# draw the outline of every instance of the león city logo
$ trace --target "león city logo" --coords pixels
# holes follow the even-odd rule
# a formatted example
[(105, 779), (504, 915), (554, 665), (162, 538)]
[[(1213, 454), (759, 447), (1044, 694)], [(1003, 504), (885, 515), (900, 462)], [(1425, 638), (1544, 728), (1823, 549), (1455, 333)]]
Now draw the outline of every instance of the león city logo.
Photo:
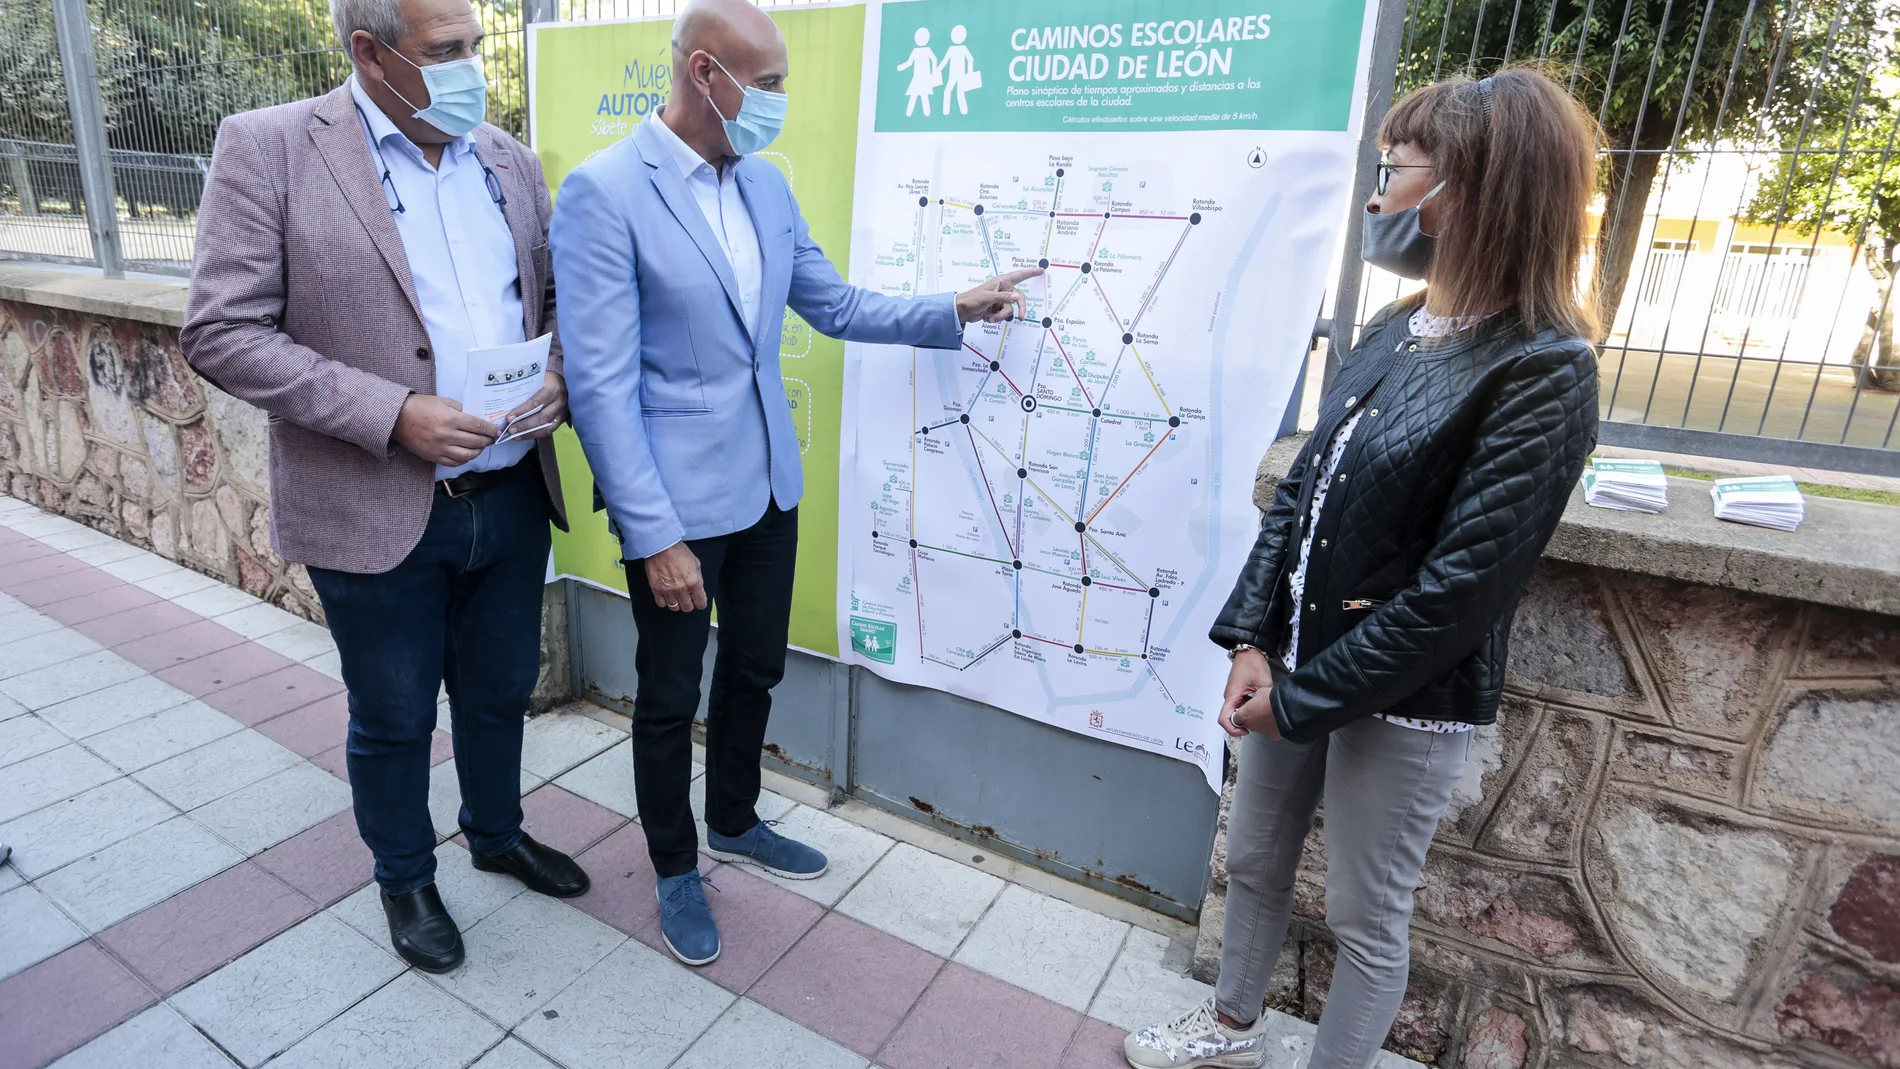
[(895, 68), (899, 72), (910, 71), (911, 78), (907, 91), (906, 117), (912, 116), (920, 105), (925, 118), (932, 116), (932, 99), (937, 88), (943, 88), (940, 111), (946, 117), (950, 114), (953, 97), (958, 114), (968, 115), (967, 93), (982, 88), (981, 72), (976, 68), (975, 57), (966, 44), (967, 28), (958, 24), (950, 32), (950, 45), (939, 58), (930, 46), (931, 34), (929, 29), (921, 27), (916, 30), (913, 38), (915, 46), (906, 59)]

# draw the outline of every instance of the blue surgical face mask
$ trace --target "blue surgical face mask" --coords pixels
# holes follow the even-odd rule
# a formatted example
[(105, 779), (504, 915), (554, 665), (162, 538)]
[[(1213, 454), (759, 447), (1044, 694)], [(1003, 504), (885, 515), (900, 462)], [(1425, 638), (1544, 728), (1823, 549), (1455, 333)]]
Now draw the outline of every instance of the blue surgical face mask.
[[(487, 82), (479, 61), (472, 57), (425, 66), (417, 65), (385, 42), (381, 42), (387, 50), (417, 68), (429, 93), (430, 105), (413, 111), (413, 115), (451, 137), (461, 137), (476, 128), (485, 118)], [(389, 89), (412, 108), (417, 107), (390, 84)]]
[(707, 99), (721, 119), (732, 153), (741, 156), (758, 152), (769, 146), (782, 130), (788, 107), (788, 95), (741, 85), (716, 57), (710, 57), (736, 86), (741, 88), (743, 95), (742, 105), (734, 117), (727, 120), (709, 94)]

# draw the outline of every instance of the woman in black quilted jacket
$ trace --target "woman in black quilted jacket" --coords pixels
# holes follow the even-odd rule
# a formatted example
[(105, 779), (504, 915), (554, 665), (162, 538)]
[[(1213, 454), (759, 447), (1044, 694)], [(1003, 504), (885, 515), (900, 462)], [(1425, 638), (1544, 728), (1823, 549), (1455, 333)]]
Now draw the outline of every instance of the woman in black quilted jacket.
[(1317, 425), (1265, 513), (1259, 537), (1210, 635), (1234, 660), (1220, 721), (1242, 744), (1228, 834), (1228, 883), (1220, 978), (1214, 995), (1178, 1018), (1127, 1037), (1127, 1060), (1141, 1069), (1259, 1066), (1266, 1055), (1263, 996), (1289, 927), (1296, 867), (1318, 803), (1325, 802), (1326, 919), (1338, 942), (1337, 962), (1308, 1069), (1366, 1069), (1379, 1051), (1406, 991), (1413, 896), (1433, 834), (1465, 766), (1473, 727), (1495, 721), (1513, 609), (1596, 442), (1597, 403), (1593, 313), (1578, 281), (1598, 140), (1597, 125), (1558, 84), (1536, 70), (1512, 68), (1477, 81), (1459, 77), (1414, 91), (1385, 116), (1376, 194), (1366, 206), (1363, 259), (1428, 287), (1374, 315), (1321, 403)]

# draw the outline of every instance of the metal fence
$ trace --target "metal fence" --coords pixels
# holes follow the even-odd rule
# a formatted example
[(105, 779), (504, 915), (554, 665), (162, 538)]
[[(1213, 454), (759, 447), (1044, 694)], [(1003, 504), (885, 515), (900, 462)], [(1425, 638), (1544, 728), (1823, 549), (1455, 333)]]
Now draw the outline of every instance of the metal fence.
[[(1371, 126), (1395, 93), (1458, 71), (1483, 75), (1509, 62), (1539, 62), (1562, 78), (1604, 125), (1603, 184), (1588, 275), (1601, 286), (1607, 331), (1600, 342), (1605, 443), (1900, 475), (1900, 356), (1895, 355), (1890, 292), (1900, 245), (1900, 56), (1894, 0), (1386, 0), (1373, 47)], [(327, 0), (0, 0), (0, 203), (0, 255), (182, 274), (189, 269), (196, 207), (219, 119), (230, 113), (318, 94), (341, 82), (350, 68), (330, 29)], [(526, 138), (526, 26), (533, 21), (627, 18), (671, 14), (683, 0), (475, 0), (485, 29), (491, 122)], [(1332, 352), (1346, 348), (1355, 326), (1407, 285), (1356, 263), (1357, 213), (1353, 214), (1334, 302)], [(1354, 198), (1362, 202), (1378, 148), (1367, 140)]]
[[(1511, 63), (1537, 63), (1564, 82), (1602, 124), (1601, 183), (1585, 277), (1598, 288), (1605, 332), (1600, 345), (1602, 437), (1606, 444), (1900, 476), (1900, 355), (1894, 351), (1892, 292), (1900, 234), (1900, 7), (1882, 0), (1390, 0), (1374, 67), (1375, 96), (1388, 69), (1396, 93), (1457, 73), (1482, 76)], [(1348, 258), (1337, 289), (1355, 324), (1413, 286)], [(1350, 337), (1344, 316), (1335, 315), (1335, 349)]]

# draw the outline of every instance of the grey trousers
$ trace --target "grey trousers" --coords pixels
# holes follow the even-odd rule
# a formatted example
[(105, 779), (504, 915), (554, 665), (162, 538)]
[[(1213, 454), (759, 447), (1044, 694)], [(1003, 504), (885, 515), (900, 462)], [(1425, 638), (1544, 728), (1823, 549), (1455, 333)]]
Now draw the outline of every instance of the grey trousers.
[(1268, 984), (1289, 928), (1296, 868), (1318, 804), (1324, 798), (1326, 863), (1325, 918), (1338, 943), (1336, 964), (1308, 1069), (1366, 1069), (1376, 1056), (1396, 1016), (1407, 985), (1413, 897), (1433, 834), (1466, 763), (1472, 733), (1432, 733), (1368, 717), (1311, 744), (1276, 741), (1254, 733), (1243, 740), (1228, 833), (1228, 892), (1216, 1008), (1235, 1021), (1250, 1022), (1261, 1012)]

